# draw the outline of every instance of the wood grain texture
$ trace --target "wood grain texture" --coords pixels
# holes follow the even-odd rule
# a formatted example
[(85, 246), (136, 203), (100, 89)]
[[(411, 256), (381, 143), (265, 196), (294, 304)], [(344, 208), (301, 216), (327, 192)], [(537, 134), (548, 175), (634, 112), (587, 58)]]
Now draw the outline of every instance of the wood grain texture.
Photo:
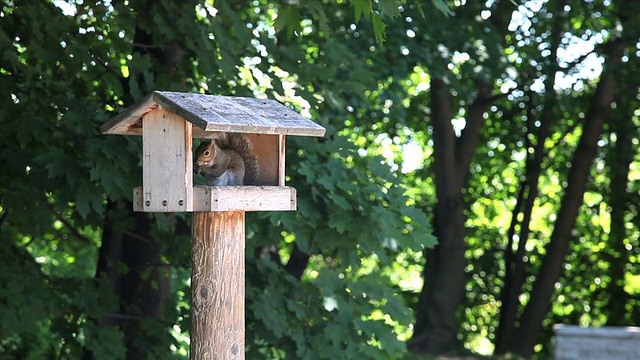
[(285, 135), (278, 135), (278, 186), (285, 186), (285, 143), (286, 139)]
[(164, 91), (155, 91), (154, 100), (199, 127), (207, 131), (239, 132), (244, 133), (279, 134), (314, 136), (324, 136), (325, 129), (287, 107), (274, 100), (242, 97), (220, 96), (201, 94)]
[(263, 186), (194, 186), (194, 211), (292, 211), (297, 209), (296, 192), (295, 188), (289, 187)]
[[(193, 211), (295, 211), (297, 207), (296, 189), (291, 187), (259, 186), (226, 186), (222, 187), (196, 186), (192, 188), (193, 198)], [(145, 208), (143, 195), (144, 193), (143, 187), (137, 187), (133, 189), (133, 210), (140, 212), (153, 212)]]
[(258, 160), (259, 174), (255, 185), (270, 185), (274, 186), (278, 185), (278, 139), (279, 135), (257, 134), (245, 134), (246, 137), (251, 143)]
[(133, 200), (132, 198), (133, 206), (133, 211), (140, 212), (144, 212), (143, 195), (143, 190), (142, 186), (138, 186), (133, 189)]
[(191, 290), (192, 294), (190, 354), (190, 360), (244, 359), (245, 319), (244, 312), (245, 290), (245, 213), (241, 211), (233, 212), (196, 212), (193, 217), (192, 234), (192, 267)]
[(191, 124), (186, 123), (182, 118), (163, 108), (156, 108), (143, 116), (143, 203), (145, 211), (154, 212), (176, 212), (193, 211), (193, 197), (192, 193), (193, 179), (191, 144)]
[(231, 132), (312, 136), (323, 136), (325, 132), (324, 128), (287, 107), (274, 100), (240, 97), (222, 96), (164, 91), (154, 91), (154, 92), (121, 113), (101, 127), (102, 132), (108, 134), (139, 135), (139, 119), (152, 109), (160, 105), (188, 121), (200, 129), (210, 132)]
[(193, 178), (194, 174), (193, 165), (194, 167), (193, 158), (193, 139), (192, 134), (193, 126), (191, 123), (184, 121), (184, 129), (185, 133), (184, 142), (184, 158), (185, 162), (184, 185), (186, 188), (186, 194), (185, 211), (193, 211)]
[(158, 104), (153, 99), (153, 94), (150, 94), (134, 105), (124, 110), (109, 121), (101, 126), (101, 132), (105, 134), (138, 135), (142, 135), (142, 117), (150, 111), (158, 107)]

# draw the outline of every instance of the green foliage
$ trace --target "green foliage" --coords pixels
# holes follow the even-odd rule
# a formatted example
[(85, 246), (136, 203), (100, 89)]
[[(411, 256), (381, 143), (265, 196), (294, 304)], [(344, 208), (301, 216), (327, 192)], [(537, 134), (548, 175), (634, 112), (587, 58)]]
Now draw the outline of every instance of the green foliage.
[[(387, 26), (387, 22), (392, 20), (400, 16), (402, 11), (409, 2), (406, 0), (348, 0), (348, 3), (352, 8), (354, 16), (355, 24), (359, 24), (362, 18), (370, 21), (376, 41), (382, 46), (386, 40)], [(319, 22), (319, 29), (328, 34), (332, 33), (329, 23), (328, 16), (325, 12), (326, 2), (319, 0), (304, 0), (294, 4), (286, 4), (279, 8), (277, 17), (274, 23), (274, 27), (277, 32), (285, 31), (288, 38), (301, 30), (300, 26), (302, 18), (300, 8), (308, 10), (312, 19)], [(446, 15), (451, 15), (450, 7), (445, 0), (432, 0), (434, 9)], [(418, 2), (415, 6), (419, 10), (421, 15), (424, 15), (422, 5)], [(346, 3), (346, 0), (340, 0), (337, 5)], [(330, 3), (327, 5), (334, 5)]]
[[(336, 108), (323, 97), (355, 97), (375, 83), (339, 60), (342, 53), (357, 61), (346, 43), (332, 44), (325, 34), (344, 16), (314, 1), (299, 10), (295, 7), (278, 8), (266, 1), (247, 6), (224, 2), (191, 2), (180, 6), (168, 1), (148, 3), (79, 3), (15, 1), (2, 3), (0, 73), (4, 85), (0, 89), (0, 195), (1, 241), (0, 348), (3, 356), (29, 358), (52, 357), (74, 359), (90, 353), (95, 359), (123, 359), (134, 343), (145, 349), (146, 356), (157, 358), (187, 358), (189, 320), (189, 240), (172, 232), (179, 217), (157, 215), (151, 222), (153, 236), (162, 242), (163, 260), (172, 266), (173, 293), (162, 320), (136, 317), (136, 309), (123, 309), (110, 278), (95, 277), (106, 217), (118, 232), (132, 233), (139, 225), (121, 205), (106, 206), (131, 197), (131, 189), (141, 182), (139, 138), (100, 135), (98, 127), (118, 112), (153, 89), (184, 89), (230, 95), (271, 96), (313, 116), (331, 130), (322, 141), (291, 140), (288, 150), (290, 183), (298, 188), (299, 211), (295, 213), (267, 213), (249, 217), (247, 252), (247, 350), (258, 357), (352, 358), (357, 355), (373, 358), (396, 358), (405, 352), (404, 342), (413, 313), (404, 301), (404, 289), (394, 285), (398, 257), (405, 258), (435, 244), (426, 215), (415, 207), (406, 194), (409, 189), (380, 156), (362, 156), (343, 128), (344, 108)], [(300, 280), (284, 270), (296, 247), (310, 258)], [(169, 70), (155, 52), (178, 43), (184, 56)], [(141, 29), (152, 32), (156, 46), (136, 50)], [(140, 330), (134, 338), (126, 338), (125, 322), (135, 322)], [(279, 258), (255, 257), (256, 253), (275, 246)], [(318, 28), (297, 18), (308, 11), (318, 22)], [(326, 73), (316, 73), (317, 66), (326, 67), (320, 57), (334, 57)], [(289, 43), (273, 32), (272, 24), (289, 32)], [(135, 271), (120, 263), (115, 266), (123, 276)], [(307, 31), (310, 46), (293, 42)], [(368, 12), (364, 17), (377, 16), (377, 35), (382, 35), (379, 15)], [(327, 91), (320, 93), (305, 84), (314, 83)], [(343, 82), (330, 75), (351, 73)], [(321, 55), (314, 43), (329, 47)], [(150, 279), (150, 270), (143, 270), (142, 279)]]

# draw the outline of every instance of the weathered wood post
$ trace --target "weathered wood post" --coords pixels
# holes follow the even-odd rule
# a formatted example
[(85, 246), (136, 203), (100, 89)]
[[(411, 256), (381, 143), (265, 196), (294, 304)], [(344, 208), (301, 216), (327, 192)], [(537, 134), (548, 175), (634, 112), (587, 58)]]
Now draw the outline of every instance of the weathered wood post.
[(245, 211), (230, 211), (228, 212), (195, 212), (193, 218), (192, 279), (191, 283), (192, 303), (191, 359), (244, 359), (245, 320), (244, 316), (245, 282)]
[[(133, 189), (133, 206), (135, 211), (154, 212), (194, 212), (192, 223), (192, 319), (190, 359), (244, 359), (245, 337), (244, 297), (245, 293), (245, 211), (296, 211), (296, 190), (285, 185), (285, 135), (324, 136), (325, 129), (273, 100), (155, 91), (102, 126), (103, 134), (143, 135), (143, 186)], [(219, 132), (244, 133), (258, 155), (259, 178), (256, 186), (232, 186), (214, 187), (193, 185), (193, 138), (211, 138)]]

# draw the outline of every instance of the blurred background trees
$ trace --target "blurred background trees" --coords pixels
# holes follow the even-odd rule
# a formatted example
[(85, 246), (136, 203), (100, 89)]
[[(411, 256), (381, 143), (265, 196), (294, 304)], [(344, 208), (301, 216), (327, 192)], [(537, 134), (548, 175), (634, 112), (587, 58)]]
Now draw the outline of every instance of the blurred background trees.
[(0, 16), (0, 358), (126, 359), (154, 358), (187, 358), (189, 321), (190, 214), (140, 214), (131, 212), (131, 188), (140, 184), (140, 138), (100, 135), (98, 126), (154, 89), (275, 98), (325, 126), (328, 134), (318, 141), (289, 138), (287, 182), (298, 189), (299, 210), (294, 213), (260, 213), (247, 216), (247, 358), (394, 359), (470, 351), (481, 354), (549, 354), (553, 324), (633, 325), (638, 316), (640, 286), (638, 233), (640, 89), (639, 65), (640, 5), (633, 1), (451, 1), (369, 0), (277, 2), (132, 0), (96, 2), (2, 0)]

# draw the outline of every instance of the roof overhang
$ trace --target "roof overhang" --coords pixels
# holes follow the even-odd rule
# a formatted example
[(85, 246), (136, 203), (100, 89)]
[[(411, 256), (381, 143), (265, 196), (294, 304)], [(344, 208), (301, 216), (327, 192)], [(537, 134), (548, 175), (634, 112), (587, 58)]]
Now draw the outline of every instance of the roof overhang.
[(326, 131), (323, 127), (306, 118), (275, 100), (241, 97), (221, 96), (201, 94), (164, 91), (155, 91), (138, 102), (120, 113), (101, 127), (101, 131), (106, 134), (137, 135), (142, 135), (142, 117), (147, 113), (161, 106), (190, 122), (195, 126), (207, 132), (226, 132), (312, 136), (323, 136)]

